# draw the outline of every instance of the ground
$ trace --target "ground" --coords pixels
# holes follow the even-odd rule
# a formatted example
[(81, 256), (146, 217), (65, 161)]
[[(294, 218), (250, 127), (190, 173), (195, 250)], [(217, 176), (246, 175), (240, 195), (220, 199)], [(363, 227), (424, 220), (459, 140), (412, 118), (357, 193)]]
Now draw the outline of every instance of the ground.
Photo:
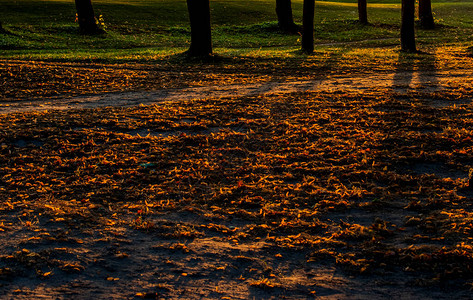
[(1, 199), (0, 296), (7, 299), (58, 298), (91, 299), (143, 298), (174, 299), (382, 299), (390, 297), (405, 299), (470, 299), (473, 282), (472, 193), (469, 171), (473, 168), (473, 146), (472, 65), (470, 53), (456, 50), (443, 53), (442, 60), (433, 55), (400, 55), (396, 63), (305, 65), (299, 61), (272, 66), (270, 61), (254, 66), (254, 61), (232, 59), (204, 64), (197, 62), (183, 66), (25, 61), (1, 60), (2, 100), (0, 104), (0, 195)]

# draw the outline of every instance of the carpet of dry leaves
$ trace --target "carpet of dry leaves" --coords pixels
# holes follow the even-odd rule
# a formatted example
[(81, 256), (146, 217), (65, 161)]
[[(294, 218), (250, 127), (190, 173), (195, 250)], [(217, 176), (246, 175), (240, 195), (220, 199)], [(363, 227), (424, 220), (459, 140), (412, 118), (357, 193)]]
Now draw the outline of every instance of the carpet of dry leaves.
[[(469, 299), (473, 285), (473, 180), (470, 175), (473, 165), (473, 91), (453, 82), (448, 89), (435, 92), (399, 91), (373, 87), (362, 92), (334, 91), (300, 92), (282, 95), (249, 96), (174, 102), (146, 106), (0, 114), (0, 296), (9, 299), (55, 298), (244, 299), (379, 299), (390, 297), (409, 299)], [(77, 78), (95, 92), (109, 90), (108, 84), (124, 85), (129, 72), (139, 77), (146, 71), (104, 67), (95, 74), (93, 70)], [(48, 78), (52, 74), (37, 65), (11, 61), (6, 68), (26, 68), (45, 80), (32, 83), (45, 88), (30, 89), (39, 97), (55, 95)], [(4, 99), (27, 98), (28, 76), (26, 72), (19, 80), (2, 79), (13, 87)], [(189, 85), (189, 81), (171, 80), (175, 73), (168, 71), (155, 78), (173, 86)], [(69, 77), (72, 68), (59, 67), (53, 78)], [(232, 82), (251, 80), (247, 75), (223, 76)], [(203, 78), (189, 69), (193, 83)], [(133, 89), (141, 84), (138, 79), (133, 81)], [(110, 72), (107, 81), (102, 72)]]

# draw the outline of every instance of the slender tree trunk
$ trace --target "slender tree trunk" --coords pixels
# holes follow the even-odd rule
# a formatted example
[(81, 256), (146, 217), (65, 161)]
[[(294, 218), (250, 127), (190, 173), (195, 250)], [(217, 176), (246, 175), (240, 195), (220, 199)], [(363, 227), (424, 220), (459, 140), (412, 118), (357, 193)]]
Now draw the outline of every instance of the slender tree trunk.
[(402, 0), (402, 11), (401, 34), (401, 50), (408, 52), (416, 52), (415, 31), (414, 26), (415, 4), (415, 0)]
[(298, 32), (301, 29), (294, 22), (291, 4), (291, 0), (276, 0), (276, 12), (278, 19), (278, 24), (280, 29), (287, 32), (294, 33)]
[(315, 0), (303, 0), (303, 18), (302, 41), (302, 49), (305, 53), (309, 54), (313, 53), (314, 49), (314, 20)]
[(431, 0), (419, 0), (419, 12), (420, 26), (425, 29), (433, 29), (435, 28), (435, 24), (432, 12), (431, 4)]
[(83, 34), (97, 34), (104, 32), (98, 28), (95, 17), (92, 5), (91, 0), (75, 0), (76, 9), (80, 32)]
[(358, 6), (359, 22), (362, 24), (368, 24), (367, 9), (367, 0), (358, 0)]
[(190, 47), (188, 51), (188, 55), (196, 57), (199, 56), (208, 56), (212, 54), (211, 28), (210, 17), (210, 5), (209, 0), (187, 0), (187, 4), (190, 22), (191, 30), (191, 43)]

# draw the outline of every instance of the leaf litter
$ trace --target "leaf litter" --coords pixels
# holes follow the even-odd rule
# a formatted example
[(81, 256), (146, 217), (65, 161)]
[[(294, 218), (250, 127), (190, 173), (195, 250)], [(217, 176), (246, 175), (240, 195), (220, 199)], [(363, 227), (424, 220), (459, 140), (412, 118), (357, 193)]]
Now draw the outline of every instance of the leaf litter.
[[(450, 89), (439, 91), (410, 91), (406, 93), (382, 88), (364, 91), (323, 91), (200, 99), (139, 106), (0, 114), (0, 197), (2, 248), (0, 259), (0, 290), (3, 297), (20, 298), (69, 296), (79, 298), (226, 298), (239, 299), (276, 297), (294, 299), (324, 297), (343, 299), (392, 296), (432, 299), (468, 298), (473, 283), (472, 198), (470, 171), (473, 167), (471, 91), (453, 82)], [(430, 105), (428, 101), (442, 101), (450, 105)]]

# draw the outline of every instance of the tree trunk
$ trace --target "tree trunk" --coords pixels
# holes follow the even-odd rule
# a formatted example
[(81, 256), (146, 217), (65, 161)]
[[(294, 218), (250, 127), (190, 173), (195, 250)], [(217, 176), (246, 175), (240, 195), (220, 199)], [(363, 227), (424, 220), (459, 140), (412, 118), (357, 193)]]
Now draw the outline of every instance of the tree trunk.
[(367, 9), (367, 0), (358, 0), (358, 6), (359, 22), (362, 24), (368, 24)]
[(302, 49), (305, 53), (309, 54), (313, 53), (314, 49), (314, 20), (315, 0), (303, 0), (303, 18), (302, 41)]
[(75, 0), (75, 2), (77, 13), (77, 17), (79, 25), (80, 32), (83, 34), (97, 34), (104, 32), (98, 28), (95, 17), (92, 5), (91, 0)]
[(402, 7), (401, 38), (401, 50), (408, 52), (416, 52), (415, 31), (414, 26), (415, 4), (415, 0), (402, 0)]
[(419, 12), (420, 26), (425, 29), (433, 29), (435, 28), (435, 24), (432, 12), (431, 4), (431, 0), (419, 0)]
[(187, 4), (190, 22), (191, 30), (191, 44), (187, 54), (194, 57), (208, 56), (212, 54), (211, 28), (210, 17), (210, 5), (209, 0), (187, 0)]
[(278, 22), (279, 28), (283, 31), (287, 32), (294, 33), (298, 32), (300, 29), (294, 22), (291, 4), (291, 0), (276, 0), (276, 13), (278, 18)]

